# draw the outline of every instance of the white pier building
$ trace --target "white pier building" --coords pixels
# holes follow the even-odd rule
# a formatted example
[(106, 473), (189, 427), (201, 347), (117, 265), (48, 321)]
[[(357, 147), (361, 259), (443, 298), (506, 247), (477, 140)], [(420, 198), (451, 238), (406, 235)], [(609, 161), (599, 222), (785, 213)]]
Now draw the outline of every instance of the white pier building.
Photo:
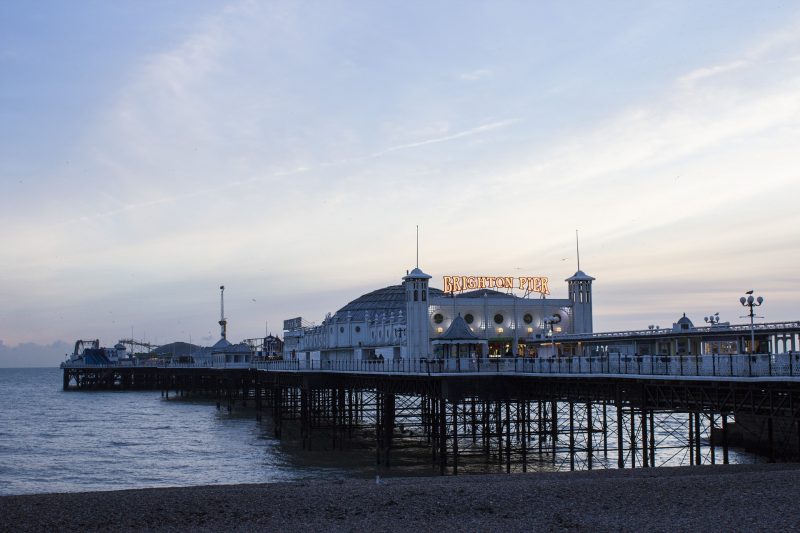
[[(553, 333), (592, 334), (592, 277), (579, 270), (566, 280), (568, 297), (563, 299), (549, 298), (549, 279), (544, 277), (471, 276), (443, 276), (444, 290), (429, 286), (432, 277), (415, 267), (403, 277), (401, 284), (381, 288), (358, 297), (334, 313), (329, 313), (320, 325), (309, 325), (299, 318), (284, 321), (284, 356), (288, 359), (321, 360), (360, 360), (447, 357), (452, 355), (478, 357), (526, 356), (535, 354), (536, 343)], [(441, 347), (455, 333), (450, 329), (455, 326), (461, 338), (467, 336), (464, 324), (474, 339), (456, 339), (461, 346), (460, 350), (446, 350)]]

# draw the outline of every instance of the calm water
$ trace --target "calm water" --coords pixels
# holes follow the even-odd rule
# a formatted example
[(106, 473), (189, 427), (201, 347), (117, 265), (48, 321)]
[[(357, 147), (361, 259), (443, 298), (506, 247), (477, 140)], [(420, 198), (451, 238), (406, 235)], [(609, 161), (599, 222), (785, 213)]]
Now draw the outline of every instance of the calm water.
[(0, 369), (0, 494), (86, 491), (165, 486), (184, 486), (208, 484), (260, 483), (288, 480), (339, 477), (358, 475), (360, 471), (351, 467), (343, 469), (317, 461), (314, 467), (306, 466), (302, 457), (291, 454), (269, 435), (267, 423), (257, 423), (252, 415), (234, 416), (216, 410), (212, 403), (162, 400), (159, 392), (62, 392), (62, 370), (55, 369)]
[[(298, 429), (285, 422), (283, 442), (272, 438), (272, 422), (266, 415), (263, 422), (257, 422), (253, 411), (218, 411), (212, 401), (163, 399), (158, 391), (130, 392), (62, 392), (62, 370), (54, 369), (0, 369), (0, 494), (89, 491), (168, 486), (258, 483), (292, 480), (374, 476), (377, 472), (373, 436), (354, 443), (349, 450), (326, 451), (330, 443), (323, 430), (315, 438), (327, 440), (312, 443), (312, 451), (301, 451)], [(686, 443), (686, 415), (661, 414), (657, 423), (657, 465), (689, 464)], [(439, 470), (429, 457), (429, 449), (398, 437), (390, 471), (380, 470), (381, 475), (435, 475)], [(469, 439), (461, 444), (460, 473), (504, 472), (503, 459), (488, 461), (480, 450), (470, 450)], [(562, 442), (557, 458), (530, 464), (529, 471), (569, 470), (569, 457)], [(760, 461), (756, 456), (731, 449), (732, 463)], [(607, 457), (597, 454), (594, 467), (616, 467), (616, 456), (612, 453)], [(706, 442), (703, 447), (704, 463), (710, 462), (710, 451)], [(581, 448), (586, 434), (578, 434), (576, 445)], [(720, 448), (716, 449), (717, 463), (722, 461)], [(517, 463), (512, 471), (521, 471)], [(593, 449), (600, 450), (599, 440)], [(579, 461), (577, 468), (586, 467)]]

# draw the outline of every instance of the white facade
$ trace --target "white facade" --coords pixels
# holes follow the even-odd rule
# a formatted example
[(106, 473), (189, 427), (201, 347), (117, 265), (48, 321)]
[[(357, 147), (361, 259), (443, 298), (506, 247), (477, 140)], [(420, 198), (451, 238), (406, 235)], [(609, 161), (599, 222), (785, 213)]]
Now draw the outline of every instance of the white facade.
[(299, 326), (284, 332), (285, 340), (284, 357), (291, 359), (316, 360), (362, 360), (412, 358), (430, 358), (433, 353), (431, 343), (444, 333), (459, 314), (465, 319), (471, 331), (488, 345), (490, 355), (529, 355), (535, 342), (556, 333), (592, 333), (591, 277), (580, 271), (568, 279), (568, 298), (520, 297), (513, 294), (489, 289), (480, 289), (453, 295), (429, 286), (430, 276), (416, 268), (404, 275), (402, 285), (394, 285), (368, 293), (352, 301), (335, 313), (327, 315), (320, 326)]

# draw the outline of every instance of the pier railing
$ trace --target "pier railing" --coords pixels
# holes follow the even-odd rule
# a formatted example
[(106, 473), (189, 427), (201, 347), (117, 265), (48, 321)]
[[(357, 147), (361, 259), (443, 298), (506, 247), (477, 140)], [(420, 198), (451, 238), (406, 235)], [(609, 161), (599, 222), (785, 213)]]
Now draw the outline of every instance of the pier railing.
[(686, 376), (740, 378), (781, 377), (800, 377), (800, 353), (772, 354), (737, 354), (690, 356), (641, 356), (613, 353), (604, 355), (584, 357), (530, 358), (477, 358), (429, 359), (309, 361), (303, 360), (288, 360), (257, 362), (252, 364), (255, 368), (266, 371), (387, 373), (436, 374), (468, 373), (571, 374), (589, 375), (593, 374), (643, 376)]
[(280, 360), (245, 363), (188, 363), (142, 362), (135, 365), (93, 365), (81, 363), (64, 363), (63, 368), (179, 368), (256, 369), (264, 371), (417, 374), (518, 374), (565, 375), (684, 376), (734, 378), (800, 377), (800, 352), (780, 354), (734, 354), (673, 356), (633, 355), (614, 353), (592, 356), (544, 358), (481, 358), (370, 360)]

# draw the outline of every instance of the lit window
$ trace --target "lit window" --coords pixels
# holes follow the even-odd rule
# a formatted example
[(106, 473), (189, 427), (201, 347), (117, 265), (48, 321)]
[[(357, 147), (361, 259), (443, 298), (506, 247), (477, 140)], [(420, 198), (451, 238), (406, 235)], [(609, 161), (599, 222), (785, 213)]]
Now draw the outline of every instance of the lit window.
[(437, 329), (437, 333), (441, 333), (443, 332), (443, 328), (442, 327), (438, 327)]
[(533, 332), (533, 328), (532, 327), (528, 327), (527, 329), (528, 333), (532, 333)]
[(497, 328), (497, 333), (502, 333), (504, 332), (504, 328), (500, 327)]

